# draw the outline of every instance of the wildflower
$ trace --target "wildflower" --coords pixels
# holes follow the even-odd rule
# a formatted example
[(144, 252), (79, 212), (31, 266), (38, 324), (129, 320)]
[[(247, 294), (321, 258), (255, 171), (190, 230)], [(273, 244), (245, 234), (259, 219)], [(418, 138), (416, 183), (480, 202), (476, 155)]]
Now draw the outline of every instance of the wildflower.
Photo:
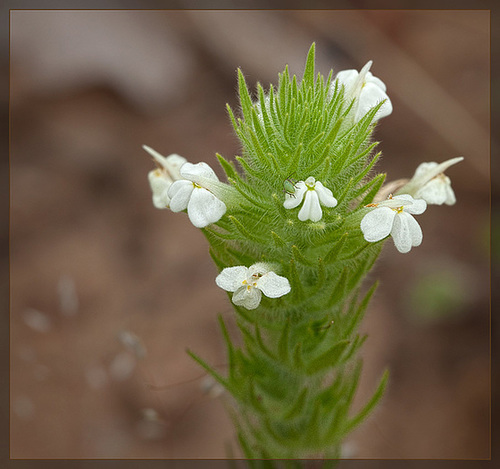
[(444, 171), (451, 166), (463, 160), (463, 157), (457, 157), (446, 161), (440, 164), (433, 162), (428, 162), (420, 164), (416, 170), (412, 179), (398, 192), (406, 193), (418, 198), (424, 200), (429, 204), (441, 205), (445, 202), (448, 206), (456, 203), (456, 199), (449, 177), (444, 175)]
[(291, 288), (288, 279), (278, 275), (270, 269), (269, 265), (262, 263), (256, 263), (248, 268), (244, 266), (239, 266), (224, 268), (220, 274), (216, 277), (216, 284), (221, 288), (229, 292), (234, 292), (232, 299), (233, 303), (239, 306), (242, 306), (249, 310), (257, 308), (260, 303), (262, 294), (270, 298), (278, 298), (290, 292)]
[(340, 85), (344, 85), (345, 91), (345, 97), (348, 99), (356, 99), (353, 108), (355, 122), (359, 121), (365, 114), (382, 101), (385, 101), (375, 115), (375, 120), (378, 120), (391, 114), (393, 109), (392, 104), (386, 92), (386, 86), (383, 81), (373, 75), (369, 70), (373, 62), (369, 60), (359, 73), (353, 69), (346, 70), (338, 72), (330, 87), (330, 94), (332, 94), (335, 87), (335, 80)]
[(416, 199), (407, 194), (391, 196), (386, 200), (382, 202), (368, 205), (367, 207), (377, 207), (365, 215), (361, 221), (361, 230), (366, 241), (371, 242), (376, 242), (385, 238), (390, 234), (398, 251), (402, 253), (406, 253), (410, 251), (412, 247), (420, 245), (423, 237), (421, 229), (417, 222), (412, 215), (422, 214), (426, 209), (427, 205), (424, 200)]
[(208, 189), (214, 181), (219, 184), (219, 180), (213, 170), (206, 163), (202, 162), (197, 164), (185, 163), (180, 170), (180, 174), (183, 179), (173, 182), (168, 191), (168, 195), (170, 198), (170, 209), (174, 212), (179, 212), (186, 209), (190, 220), (195, 227), (201, 228), (217, 221), (226, 213), (226, 206), (224, 202), (220, 200)]
[(181, 178), (180, 173), (180, 168), (187, 160), (181, 156), (174, 154), (165, 157), (151, 148), (143, 144), (143, 149), (149, 153), (154, 159), (157, 165), (156, 169), (149, 172), (148, 177), (152, 192), (153, 205), (159, 209), (164, 209), (169, 208), (170, 199), (168, 195), (168, 191), (173, 182)]
[(304, 198), (304, 202), (298, 214), (299, 220), (303, 221), (310, 220), (317, 223), (322, 217), (322, 212), (321, 205), (332, 208), (336, 206), (337, 202), (330, 189), (324, 187), (322, 183), (311, 176), (304, 181), (299, 181), (294, 185), (295, 189), (294, 193), (287, 192), (285, 195), (286, 200), (283, 205), (287, 209), (298, 207)]

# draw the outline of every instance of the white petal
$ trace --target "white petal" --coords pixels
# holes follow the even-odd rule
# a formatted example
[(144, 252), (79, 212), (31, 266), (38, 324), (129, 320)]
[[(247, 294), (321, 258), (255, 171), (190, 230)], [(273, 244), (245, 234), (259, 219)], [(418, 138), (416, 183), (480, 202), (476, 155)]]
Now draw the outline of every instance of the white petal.
[(249, 310), (257, 308), (260, 303), (262, 294), (260, 290), (256, 288), (244, 286), (238, 289), (234, 294), (232, 298), (233, 303), (239, 306), (242, 306)]
[(182, 178), (180, 174), (180, 170), (185, 163), (188, 161), (183, 157), (177, 154), (170, 154), (166, 159), (166, 165), (165, 167), (168, 172), (174, 181)]
[(414, 175), (411, 181), (421, 186), (435, 177), (442, 173), (451, 166), (460, 162), (465, 158), (461, 157), (457, 157), (445, 161), (439, 164), (435, 162), (428, 162), (420, 164), (416, 170)]
[(434, 173), (433, 171), (439, 164), (435, 162), (424, 162), (419, 165), (416, 170), (413, 177), (412, 176), (412, 181), (417, 181), (421, 179), (423, 184), (431, 178), (432, 178)]
[(153, 194), (152, 199), (153, 204), (155, 208), (160, 209), (165, 209), (169, 208), (170, 199), (168, 196), (166, 191), (165, 193), (158, 195)]
[(456, 198), (453, 190), (451, 186), (452, 185), (448, 185), (446, 189), (447, 196), (446, 197), (445, 203), (448, 205), (454, 205), (456, 202)]
[(179, 212), (187, 208), (190, 199), (194, 189), (193, 183), (189, 181), (185, 180), (178, 180), (173, 183), (170, 187), (168, 191), (168, 195), (170, 198), (170, 209), (174, 212)]
[(202, 162), (195, 164), (189, 163), (185, 163), (180, 170), (181, 176), (186, 179), (191, 181), (196, 182), (200, 180), (200, 178), (204, 178), (216, 180), (219, 180), (212, 168), (207, 164)]
[(371, 242), (381, 241), (391, 233), (396, 212), (390, 208), (386, 207), (378, 207), (366, 214), (361, 221), (360, 227), (366, 241)]
[(379, 87), (380, 88), (385, 92), (387, 88), (386, 87), (385, 83), (380, 79), (376, 77), (370, 72), (368, 72), (366, 76), (366, 81), (367, 83), (371, 83)]
[(360, 120), (363, 116), (380, 102), (385, 100), (385, 102), (376, 114), (375, 119), (379, 119), (387, 116), (392, 113), (392, 104), (384, 90), (375, 84), (373, 83), (367, 83), (361, 91), (359, 98), (359, 102), (355, 118), (356, 120)]
[(347, 88), (351, 86), (355, 83), (355, 82), (359, 74), (357, 70), (353, 69), (348, 69), (350, 70), (345, 70), (338, 72), (335, 78), (339, 83), (341, 86), (342, 84)]
[(170, 187), (173, 181), (160, 169), (155, 169), (148, 173), (148, 178), (151, 188), (153, 192), (162, 192), (167, 184)]
[(372, 73), (369, 71), (374, 61), (370, 60), (362, 67), (362, 68), (359, 73), (359, 80), (360, 78), (363, 82), (365, 82), (372, 77), (373, 77)]
[(285, 200), (283, 206), (287, 209), (291, 209), (297, 207), (302, 201), (307, 188), (303, 180), (295, 184), (296, 189), (294, 195), (285, 194)]
[(425, 211), (427, 207), (427, 203), (422, 199), (413, 199), (413, 201), (411, 205), (405, 205), (404, 207), (404, 211), (410, 214), (416, 215), (421, 214)]
[(447, 195), (447, 190), (446, 190), (449, 185), (440, 177), (436, 177), (425, 184), (415, 195), (419, 198), (425, 200), (428, 204), (441, 205), (446, 201)]
[(254, 264), (248, 268), (248, 275), (251, 276), (257, 274), (264, 275), (270, 272), (270, 268), (269, 264), (263, 263), (257, 263), (255, 264)]
[(169, 208), (170, 199), (168, 196), (168, 187), (163, 191), (159, 191), (153, 192), (152, 198), (153, 204), (156, 208), (160, 209), (164, 209)]
[(320, 201), (323, 206), (330, 207), (335, 207), (338, 203), (336, 198), (333, 195), (332, 191), (324, 186), (320, 181), (316, 181), (315, 190), (317, 193)]
[(391, 235), (393, 237), (394, 243), (399, 252), (406, 253), (410, 251), (413, 246), (420, 246), (423, 237), (421, 229), (417, 222), (410, 214), (401, 211), (395, 218)]
[[(202, 188), (195, 188), (193, 190), (187, 206), (189, 218), (195, 227), (202, 228), (219, 220), (226, 213), (226, 205), (207, 190)], [(171, 206), (172, 208), (173, 199), (171, 200)]]
[(242, 282), (247, 279), (248, 273), (248, 268), (244, 266), (236, 266), (234, 267), (224, 268), (221, 273), (217, 276), (215, 281), (218, 286), (223, 289), (230, 292), (235, 292), (238, 288), (242, 287)]
[(309, 219), (314, 222), (316, 222), (320, 220), (322, 216), (322, 211), (316, 191), (312, 190), (307, 190), (305, 197), (304, 203), (301, 209), (298, 214), (299, 220), (304, 221)]
[(165, 157), (159, 153), (155, 150), (146, 145), (143, 145), (143, 149), (149, 153), (155, 160), (158, 163), (164, 168), (170, 177), (174, 180), (180, 179), (181, 177), (179, 171), (183, 164), (187, 162), (185, 158), (177, 154), (172, 154), (167, 157)]
[(166, 167), (166, 158), (158, 152), (150, 147), (146, 145), (143, 145), (142, 148), (152, 156), (161, 166)]
[(273, 272), (268, 272), (257, 281), (257, 288), (261, 290), (267, 297), (272, 298), (277, 298), (282, 296), (290, 292), (291, 288), (288, 279), (284, 277), (280, 276)]
[(414, 205), (416, 201), (410, 194), (404, 193), (406, 194), (397, 195), (390, 198), (380, 203), (380, 205), (392, 208), (396, 208), (403, 207), (407, 208)]

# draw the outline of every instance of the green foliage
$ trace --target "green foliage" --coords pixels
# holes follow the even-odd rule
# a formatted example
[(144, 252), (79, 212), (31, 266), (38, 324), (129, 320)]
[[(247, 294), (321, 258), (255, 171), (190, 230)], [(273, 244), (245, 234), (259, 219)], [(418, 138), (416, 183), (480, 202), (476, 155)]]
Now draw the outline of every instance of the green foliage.
[[(229, 116), (241, 144), (241, 156), (236, 157), (237, 166), (220, 155), (216, 155), (230, 183), (236, 190), (240, 198), (219, 222), (203, 230), (211, 246), (210, 252), (218, 268), (252, 264), (264, 261), (278, 265), (277, 272), (289, 280), (292, 292), (278, 299), (263, 297), (260, 306), (253, 311), (234, 306), (242, 341), (236, 346), (221, 319), (220, 324), (227, 349), (229, 371), (224, 378), (198, 357), (190, 353), (234, 398), (236, 405), (234, 416), (241, 448), (247, 459), (274, 458), (339, 457), (342, 439), (369, 414), (383, 394), (387, 380), (385, 373), (373, 397), (357, 415), (352, 415), (351, 407), (361, 371), (361, 361), (356, 357), (365, 339), (357, 331), (375, 286), (359, 302), (358, 297), (361, 282), (379, 255), (382, 243), (367, 243), (360, 232), (359, 223), (364, 212), (363, 206), (373, 201), (385, 178), (383, 174), (371, 178), (371, 173), (380, 153), (374, 154), (377, 143), (371, 140), (378, 105), (356, 123), (352, 116), (352, 100), (344, 98), (344, 87), (331, 87), (332, 73), (326, 79), (314, 71), (314, 43), (308, 55), (302, 81), (290, 75), (287, 67), (279, 77), (278, 87), (266, 90), (258, 83), (255, 95), (250, 93), (242, 72), (238, 69), (239, 114), (228, 108)], [(332, 191), (339, 204), (333, 208), (323, 208), (323, 218), (317, 222), (298, 220), (298, 209), (284, 209), (285, 190), (291, 191), (289, 179), (305, 181), (311, 175)]]

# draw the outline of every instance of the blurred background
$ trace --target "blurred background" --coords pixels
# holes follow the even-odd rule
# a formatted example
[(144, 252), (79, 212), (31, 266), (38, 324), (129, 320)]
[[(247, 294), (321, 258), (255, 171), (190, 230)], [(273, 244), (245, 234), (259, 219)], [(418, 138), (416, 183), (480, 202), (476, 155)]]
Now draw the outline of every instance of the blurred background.
[(220, 458), (239, 455), (223, 395), (186, 353), (187, 347), (225, 372), (224, 350), (216, 319), (220, 312), (231, 325), (233, 315), (225, 293), (214, 285), (215, 271), (203, 235), (191, 225), (186, 215), (154, 209), (146, 174), (155, 166), (140, 146), (145, 143), (163, 154), (178, 153), (192, 162), (205, 161), (217, 169), (215, 151), (229, 158), (241, 152), (224, 106), (236, 107), (236, 68), (241, 67), (250, 85), (275, 83), (286, 63), (300, 78), (310, 44), (316, 42), (317, 70), (327, 75), (330, 70), (359, 69), (371, 58), (372, 72), (386, 83), (395, 112), (381, 121), (375, 135), (384, 154), (377, 170), (388, 173), (388, 181), (411, 176), (420, 163), (464, 156), (466, 160), (448, 170), (458, 201), (454, 207), (431, 206), (418, 220), (424, 231), (424, 244), (403, 256), (388, 242), (368, 281), (382, 280), (362, 326), (369, 337), (364, 347), (365, 368), (356, 406), (363, 405), (386, 366), (392, 371), (388, 391), (376, 413), (346, 441), (346, 455), (355, 458), (435, 458), (482, 459), (490, 456), (490, 330), (489, 326), (490, 198), (489, 122), (490, 26), (489, 11), (458, 10), (108, 11), (17, 11), (10, 12), (10, 185), (11, 189), (10, 222), (10, 335), (10, 454), (12, 458)]

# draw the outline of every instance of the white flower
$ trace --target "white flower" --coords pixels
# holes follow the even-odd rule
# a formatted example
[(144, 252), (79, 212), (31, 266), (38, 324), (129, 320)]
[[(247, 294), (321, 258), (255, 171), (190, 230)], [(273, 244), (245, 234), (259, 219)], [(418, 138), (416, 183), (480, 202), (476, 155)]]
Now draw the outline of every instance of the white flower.
[(348, 99), (356, 99), (353, 106), (354, 118), (357, 123), (363, 116), (381, 101), (385, 101), (375, 115), (375, 120), (378, 120), (391, 114), (393, 109), (392, 104), (386, 93), (386, 86), (383, 81), (373, 75), (369, 70), (373, 62), (369, 60), (359, 73), (353, 69), (345, 70), (337, 73), (335, 79), (330, 86), (329, 94), (332, 95), (335, 87), (335, 80), (340, 85), (344, 85), (345, 89), (345, 97)]
[(451, 205), (455, 204), (456, 200), (454, 192), (452, 188), (450, 179), (444, 175), (444, 171), (451, 166), (463, 160), (463, 157), (457, 157), (446, 161), (440, 164), (433, 162), (428, 162), (420, 164), (416, 170), (412, 179), (398, 192), (407, 193), (413, 196), (424, 200), (429, 204), (441, 205), (444, 203)]
[(168, 190), (174, 181), (181, 179), (180, 172), (180, 168), (187, 160), (181, 156), (174, 154), (165, 157), (151, 148), (143, 144), (143, 149), (149, 153), (154, 159), (157, 165), (156, 169), (149, 172), (148, 177), (152, 192), (153, 205), (159, 209), (164, 209), (169, 207), (170, 199), (168, 195)]
[(216, 284), (221, 288), (230, 292), (234, 292), (232, 299), (233, 303), (239, 306), (242, 306), (249, 310), (257, 308), (260, 303), (262, 294), (270, 298), (278, 298), (290, 292), (291, 288), (288, 279), (278, 275), (274, 272), (270, 270), (270, 266), (263, 263), (256, 263), (248, 268), (244, 266), (239, 266), (224, 268), (220, 274), (216, 277)]
[(287, 209), (291, 209), (296, 207), (304, 200), (303, 205), (298, 214), (299, 220), (303, 221), (310, 220), (317, 223), (322, 217), (322, 212), (321, 205), (332, 208), (336, 206), (337, 202), (330, 189), (324, 187), (322, 183), (311, 176), (304, 181), (300, 181), (295, 184), (295, 193), (285, 193), (285, 201), (283, 205)]
[(366, 241), (371, 242), (376, 242), (382, 240), (390, 234), (398, 251), (402, 253), (406, 253), (410, 251), (412, 247), (420, 245), (423, 237), (421, 229), (417, 222), (412, 215), (421, 214), (426, 210), (427, 205), (424, 200), (416, 200), (407, 194), (390, 197), (385, 201), (378, 203), (368, 205), (367, 207), (377, 207), (365, 215), (361, 221), (361, 230)]
[(226, 207), (225, 203), (218, 199), (209, 189), (213, 184), (214, 181), (220, 184), (215, 172), (206, 163), (202, 162), (197, 164), (185, 163), (180, 170), (180, 175), (185, 179), (175, 181), (170, 187), (167, 194), (170, 198), (170, 209), (174, 212), (179, 212), (186, 209), (190, 220), (195, 227), (201, 228), (217, 221), (226, 213)]

